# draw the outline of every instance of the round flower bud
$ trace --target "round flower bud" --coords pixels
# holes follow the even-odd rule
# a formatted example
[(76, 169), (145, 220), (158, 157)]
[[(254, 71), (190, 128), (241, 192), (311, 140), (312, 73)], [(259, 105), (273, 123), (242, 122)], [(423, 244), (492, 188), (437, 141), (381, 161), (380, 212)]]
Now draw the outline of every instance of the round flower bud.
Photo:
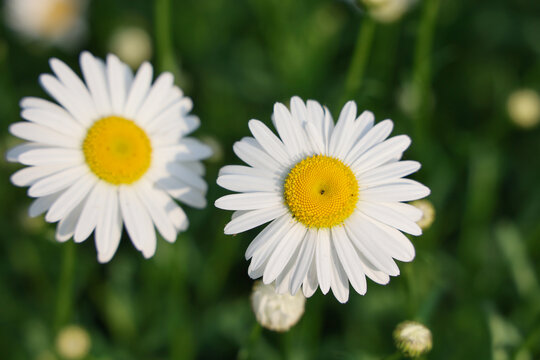
[(531, 89), (521, 89), (513, 92), (509, 97), (507, 103), (507, 109), (510, 119), (517, 125), (524, 128), (530, 128), (538, 124), (540, 120), (540, 97), (538, 93)]
[(422, 217), (417, 222), (418, 226), (424, 230), (429, 228), (435, 219), (435, 209), (432, 203), (428, 200), (422, 199), (423, 200), (418, 200), (411, 202), (411, 206), (412, 205), (416, 207), (423, 212)]
[(69, 359), (80, 359), (86, 357), (90, 349), (91, 341), (89, 334), (84, 328), (76, 325), (70, 325), (63, 328), (58, 334), (56, 340), (56, 348), (57, 352), (62, 358)]
[(130, 26), (117, 29), (112, 36), (109, 42), (109, 48), (111, 52), (115, 54), (124, 62), (133, 68), (138, 68), (141, 63), (150, 59), (152, 55), (152, 41), (148, 33), (142, 28), (134, 26)]
[(401, 353), (406, 357), (415, 358), (427, 353), (432, 349), (432, 335), (430, 330), (425, 326), (417, 322), (411, 321), (406, 321), (399, 324), (394, 331), (393, 335), (396, 346)]
[(390, 23), (399, 20), (410, 7), (412, 4), (412, 0), (360, 0), (367, 8), (370, 15), (377, 21), (384, 23)]
[(295, 296), (288, 293), (282, 294), (277, 294), (274, 283), (267, 285), (260, 281), (256, 281), (252, 291), (251, 300), (252, 308), (256, 318), (260, 325), (270, 330), (281, 332), (287, 331), (298, 322), (304, 312), (305, 302), (305, 298), (302, 291), (298, 291)]

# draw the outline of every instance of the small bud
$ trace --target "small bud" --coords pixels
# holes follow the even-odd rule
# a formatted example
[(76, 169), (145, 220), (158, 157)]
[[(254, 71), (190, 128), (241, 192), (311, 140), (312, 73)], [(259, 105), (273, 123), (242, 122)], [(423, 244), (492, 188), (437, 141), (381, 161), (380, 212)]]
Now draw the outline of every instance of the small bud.
[(222, 161), (223, 159), (223, 154), (224, 154), (222, 146), (218, 139), (212, 136), (206, 135), (205, 136), (201, 136), (200, 139), (203, 143), (210, 147), (212, 151), (212, 155), (207, 159), (208, 162), (217, 163)]
[(152, 42), (148, 33), (142, 28), (134, 26), (118, 28), (113, 34), (109, 42), (109, 50), (120, 58), (124, 62), (134, 69), (139, 67), (141, 63), (150, 59), (152, 55)]
[(422, 199), (423, 200), (418, 200), (411, 202), (411, 206), (412, 205), (416, 207), (423, 212), (422, 217), (417, 222), (418, 226), (424, 230), (429, 228), (435, 219), (435, 209), (432, 203), (428, 200)]
[(507, 103), (507, 109), (510, 119), (517, 125), (523, 128), (531, 128), (538, 124), (540, 120), (540, 97), (538, 93), (531, 89), (521, 89), (513, 92), (509, 97)]
[(281, 332), (287, 331), (298, 322), (303, 314), (306, 300), (302, 292), (298, 291), (295, 296), (288, 293), (282, 294), (277, 294), (274, 284), (265, 285), (262, 281), (257, 281), (254, 285), (251, 297), (252, 308), (256, 318), (260, 325), (270, 330)]
[(413, 1), (411, 0), (360, 0), (366, 7), (370, 15), (377, 21), (384, 23), (391, 23), (396, 21), (400, 19), (408, 10), (411, 6)]
[(89, 334), (84, 328), (76, 325), (69, 325), (62, 329), (57, 336), (56, 341), (56, 349), (58, 354), (65, 359), (80, 359), (86, 357), (90, 349), (91, 341)]
[(430, 330), (425, 326), (417, 322), (411, 321), (406, 321), (399, 324), (394, 331), (393, 335), (396, 346), (401, 353), (406, 357), (415, 358), (427, 353), (432, 349), (432, 335)]

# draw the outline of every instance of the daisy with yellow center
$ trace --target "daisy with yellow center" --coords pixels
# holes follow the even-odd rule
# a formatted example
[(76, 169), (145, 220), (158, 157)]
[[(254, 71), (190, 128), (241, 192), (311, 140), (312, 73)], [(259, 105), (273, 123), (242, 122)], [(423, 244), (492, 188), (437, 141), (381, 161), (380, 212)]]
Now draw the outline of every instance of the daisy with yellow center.
[(305, 104), (299, 97), (292, 97), (290, 110), (280, 103), (275, 104), (272, 120), (279, 137), (258, 120), (251, 120), (248, 125), (254, 137), (246, 137), (234, 145), (234, 152), (249, 166), (231, 165), (222, 168), (217, 181), (220, 186), (237, 193), (219, 198), (215, 204), (218, 208), (235, 211), (230, 222), (225, 227), (225, 234), (236, 234), (270, 222), (255, 238), (246, 250), (246, 259), (252, 259), (247, 273), (254, 279), (262, 277), (265, 284), (275, 283), (277, 292), (295, 294), (301, 286), (305, 296), (310, 297), (319, 286), (325, 295), (331, 288), (339, 302), (347, 302), (349, 294), (349, 282), (360, 295), (366, 292), (366, 276), (380, 284), (387, 284), (390, 276), (398, 276), (399, 270), (394, 260), (411, 261), (415, 254), (414, 246), (402, 232), (420, 236), (422, 230), (416, 223), (423, 213), (415, 207), (404, 202), (423, 198), (429, 194), (429, 189), (416, 181), (402, 178), (420, 169), (420, 164), (415, 161), (400, 161), (403, 153), (410, 144), (410, 137), (402, 135), (387, 139), (393, 127), (392, 121), (386, 120), (374, 126), (374, 115), (366, 111), (357, 117), (356, 103), (348, 101), (335, 124), (328, 110), (315, 101), (309, 100)]
[(24, 98), (21, 102), (23, 121), (10, 126), (11, 134), (28, 141), (8, 151), (8, 160), (29, 166), (16, 172), (11, 179), (16, 186), (29, 186), (28, 195), (36, 199), (30, 207), (30, 216), (37, 216), (46, 212), (45, 219), (49, 222), (58, 222), (56, 237), (58, 241), (66, 241), (73, 236), (75, 242), (83, 242), (94, 232), (99, 262), (108, 262), (116, 252), (124, 225), (134, 245), (147, 258), (152, 256), (156, 249), (156, 228), (163, 238), (170, 242), (175, 241), (178, 232), (188, 228), (187, 216), (173, 199), (200, 209), (206, 205), (205, 194), (208, 187), (202, 177), (204, 170), (201, 160), (211, 156), (211, 148), (186, 135), (199, 127), (199, 118), (189, 114), (193, 104), (174, 83), (171, 73), (162, 73), (152, 85), (152, 66), (145, 62), (135, 74), (114, 55), (108, 55), (106, 63), (85, 51), (80, 58), (84, 82), (64, 63), (56, 59), (49, 61), (55, 76), (45, 74), (40, 77), (41, 85), (59, 104), (37, 98)]
[(6, 23), (13, 29), (28, 39), (39, 40), (62, 46), (73, 44), (83, 35), (86, 27), (84, 16), (87, 0), (6, 0)]

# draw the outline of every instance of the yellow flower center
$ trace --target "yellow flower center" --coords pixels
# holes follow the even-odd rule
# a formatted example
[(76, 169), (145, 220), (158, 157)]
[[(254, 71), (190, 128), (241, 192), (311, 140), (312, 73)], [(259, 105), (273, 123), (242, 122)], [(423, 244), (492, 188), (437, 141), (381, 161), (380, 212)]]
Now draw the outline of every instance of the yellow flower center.
[(121, 117), (113, 116), (109, 116), (96, 121), (89, 129), (82, 145), (84, 155), (86, 162), (94, 174), (105, 181), (115, 185), (132, 183), (139, 179), (147, 170), (150, 166), (152, 150), (150, 140), (144, 131), (132, 121)]
[(315, 155), (306, 158), (294, 166), (285, 180), (284, 187), (284, 197), (287, 205), (295, 218), (307, 227), (324, 228), (332, 227), (339, 225), (353, 213), (358, 200), (359, 189), (357, 180), (350, 168), (339, 160), (334, 158), (322, 155)]
[(47, 35), (53, 36), (64, 32), (72, 26), (76, 20), (78, 8), (75, 2), (71, 1), (64, 1), (58, 0), (52, 2), (47, 8), (43, 17), (41, 28), (42, 32)]

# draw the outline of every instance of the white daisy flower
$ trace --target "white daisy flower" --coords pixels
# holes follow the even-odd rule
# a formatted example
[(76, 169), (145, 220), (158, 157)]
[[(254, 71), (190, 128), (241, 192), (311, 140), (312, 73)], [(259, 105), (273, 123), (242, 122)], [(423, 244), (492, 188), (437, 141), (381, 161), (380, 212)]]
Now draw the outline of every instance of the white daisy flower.
[(70, 45), (77, 41), (84, 33), (86, 27), (86, 23), (83, 14), (86, 8), (86, 0), (7, 0), (5, 12), (6, 22), (11, 28), (27, 38), (34, 40), (43, 40), (50, 43), (60, 45)]
[(29, 208), (30, 217), (46, 212), (45, 221), (58, 223), (56, 237), (58, 241), (67, 241), (72, 236), (77, 244), (88, 238), (94, 230), (99, 262), (108, 262), (118, 247), (124, 225), (134, 245), (147, 258), (152, 256), (157, 248), (154, 225), (165, 240), (174, 242), (178, 232), (188, 229), (188, 221), (184, 212), (171, 198), (197, 208), (205, 207), (207, 185), (202, 177), (204, 170), (201, 160), (212, 155), (209, 147), (194, 139), (185, 136), (199, 127), (199, 118), (188, 114), (193, 104), (173, 82), (172, 73), (162, 73), (152, 85), (153, 68), (149, 63), (144, 63), (134, 76), (129, 67), (113, 55), (108, 55), (106, 63), (87, 52), (82, 52), (80, 62), (85, 83), (65, 64), (57, 59), (50, 59), (50, 65), (55, 75), (44, 74), (40, 76), (40, 84), (60, 105), (38, 98), (28, 97), (21, 100), (23, 122), (10, 125), (10, 133), (28, 142), (11, 149), (7, 155), (8, 160), (29, 166), (14, 173), (10, 180), (17, 186), (29, 186), (28, 195), (36, 199)]
[(402, 202), (422, 198), (431, 193), (429, 189), (416, 181), (401, 178), (418, 170), (421, 165), (415, 161), (400, 161), (402, 154), (412, 141), (407, 135), (401, 135), (385, 140), (393, 129), (392, 120), (385, 120), (374, 126), (374, 115), (367, 111), (356, 117), (356, 104), (351, 101), (345, 105), (335, 126), (330, 112), (316, 101), (308, 100), (306, 105), (299, 97), (292, 97), (290, 111), (281, 103), (275, 103), (272, 121), (279, 134), (279, 138), (260, 121), (252, 119), (248, 125), (254, 137), (247, 137), (236, 143), (233, 148), (238, 157), (250, 166), (231, 165), (221, 169), (217, 182), (222, 187), (239, 193), (222, 197), (214, 203), (218, 208), (235, 211), (231, 220), (225, 227), (225, 234), (236, 234), (270, 222), (256, 237), (246, 251), (246, 259), (251, 259), (248, 274), (254, 279), (262, 276), (265, 285), (275, 281), (277, 291), (295, 294), (302, 285), (305, 297), (310, 297), (319, 285), (324, 295), (331, 289), (339, 302), (347, 302), (349, 294), (349, 281), (358, 294), (366, 293), (366, 276), (381, 284), (389, 283), (389, 275), (398, 276), (399, 270), (393, 259), (410, 262), (415, 256), (414, 246), (401, 231), (414, 235), (421, 235), (421, 229), (416, 223), (423, 213), (415, 207)]

